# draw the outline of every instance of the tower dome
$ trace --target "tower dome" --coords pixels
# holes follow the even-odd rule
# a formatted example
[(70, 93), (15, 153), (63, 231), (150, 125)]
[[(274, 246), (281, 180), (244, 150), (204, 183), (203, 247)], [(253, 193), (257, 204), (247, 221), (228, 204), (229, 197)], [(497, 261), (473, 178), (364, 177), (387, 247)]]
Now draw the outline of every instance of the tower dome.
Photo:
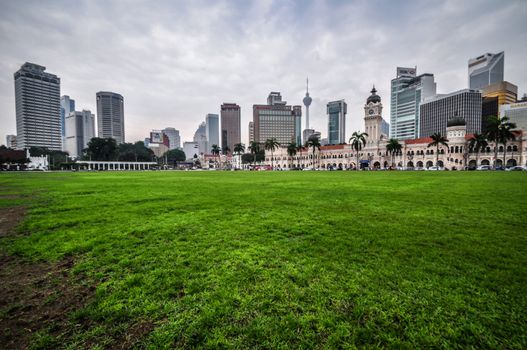
[(377, 91), (373, 85), (372, 91), (371, 89), (371, 94), (367, 99), (366, 104), (369, 104), (370, 102), (375, 103), (379, 103), (381, 102), (381, 98), (376, 93)]

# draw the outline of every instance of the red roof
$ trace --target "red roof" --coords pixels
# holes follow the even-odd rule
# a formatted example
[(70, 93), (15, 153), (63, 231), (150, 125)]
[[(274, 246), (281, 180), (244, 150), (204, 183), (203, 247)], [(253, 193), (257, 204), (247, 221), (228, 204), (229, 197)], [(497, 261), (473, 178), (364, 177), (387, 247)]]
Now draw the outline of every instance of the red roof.
[(407, 140), (404, 141), (405, 144), (428, 144), (432, 142), (433, 141), (431, 137), (422, 137), (424, 138), (420, 138)]
[(346, 145), (327, 145), (325, 146), (321, 146), (321, 150), (335, 150), (344, 149), (344, 146)]

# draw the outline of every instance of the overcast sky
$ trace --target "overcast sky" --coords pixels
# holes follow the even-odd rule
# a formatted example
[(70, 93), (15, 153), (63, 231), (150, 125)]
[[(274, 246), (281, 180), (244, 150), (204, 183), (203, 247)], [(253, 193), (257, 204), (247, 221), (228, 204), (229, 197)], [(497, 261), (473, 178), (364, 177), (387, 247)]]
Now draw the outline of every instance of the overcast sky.
[(305, 79), (309, 75), (311, 102), (310, 125), (327, 136), (326, 102), (344, 98), (348, 104), (346, 135), (363, 128), (363, 105), (374, 83), (384, 105), (384, 118), (389, 122), (389, 87), (397, 66), (417, 67), (417, 73), (434, 73), (439, 94), (467, 88), (467, 60), (483, 53), (505, 51), (505, 79), (519, 86), (520, 95), (527, 91), (527, 0), (451, 1), (288, 1), (284, 0), (234, 1), (54, 1), (0, 0), (0, 144), (5, 142), (5, 134), (16, 134), (13, 73), (26, 61), (42, 65), (61, 78), (61, 92), (76, 100), (76, 109), (96, 110), (95, 93), (100, 90), (117, 92), (124, 96), (126, 141), (143, 140), (153, 128), (175, 127), (181, 131), (182, 141), (190, 141), (197, 127), (207, 113), (219, 113), (222, 102), (236, 102), (242, 107), (242, 142), (248, 142), (248, 123), (252, 118), (252, 105), (265, 103), (269, 91), (280, 91), (288, 104), (301, 104), (305, 93)]

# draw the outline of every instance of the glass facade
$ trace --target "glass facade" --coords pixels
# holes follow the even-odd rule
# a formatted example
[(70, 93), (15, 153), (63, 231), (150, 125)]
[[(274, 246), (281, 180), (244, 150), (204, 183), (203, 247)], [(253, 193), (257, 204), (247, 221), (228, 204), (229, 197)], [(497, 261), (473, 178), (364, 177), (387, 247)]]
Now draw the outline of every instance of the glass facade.
[(487, 53), (476, 58), (470, 59), (468, 63), (469, 81), (469, 89), (481, 89), (488, 85), (495, 83), (498, 83), (504, 80), (504, 51), (496, 54)]
[(334, 101), (327, 104), (328, 126), (328, 144), (340, 144), (346, 142), (345, 137), (345, 120), (347, 112), (347, 105), (343, 100), (338, 101)]

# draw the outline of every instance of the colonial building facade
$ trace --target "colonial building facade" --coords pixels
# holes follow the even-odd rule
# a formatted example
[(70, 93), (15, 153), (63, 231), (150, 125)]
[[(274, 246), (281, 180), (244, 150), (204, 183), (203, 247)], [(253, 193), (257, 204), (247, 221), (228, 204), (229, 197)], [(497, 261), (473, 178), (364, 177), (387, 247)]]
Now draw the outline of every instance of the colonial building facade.
[[(272, 152), (275, 169), (307, 168), (322, 169), (353, 169), (358, 168), (379, 169), (393, 167), (409, 169), (421, 168), (425, 169), (436, 165), (450, 169), (462, 169), (466, 166), (492, 165), (494, 160), (494, 144), (489, 142), (489, 146), (484, 150), (478, 153), (472, 151), (469, 146), (469, 141), (472, 135), (466, 132), (466, 123), (464, 119), (454, 117), (449, 120), (446, 129), (448, 142), (448, 146), (427, 147), (433, 140), (429, 137), (401, 141), (401, 151), (393, 155), (388, 152), (386, 147), (389, 140), (388, 136), (382, 132), (382, 103), (374, 88), (364, 105), (365, 115), (364, 119), (367, 136), (365, 146), (357, 153), (349, 144), (339, 145), (321, 146), (320, 150), (304, 148), (292, 157), (287, 154), (287, 144)], [(498, 144), (498, 165), (527, 165), (527, 133), (523, 130), (515, 130), (515, 140), (509, 141), (506, 145)], [(271, 165), (271, 152), (266, 151), (266, 163)]]

